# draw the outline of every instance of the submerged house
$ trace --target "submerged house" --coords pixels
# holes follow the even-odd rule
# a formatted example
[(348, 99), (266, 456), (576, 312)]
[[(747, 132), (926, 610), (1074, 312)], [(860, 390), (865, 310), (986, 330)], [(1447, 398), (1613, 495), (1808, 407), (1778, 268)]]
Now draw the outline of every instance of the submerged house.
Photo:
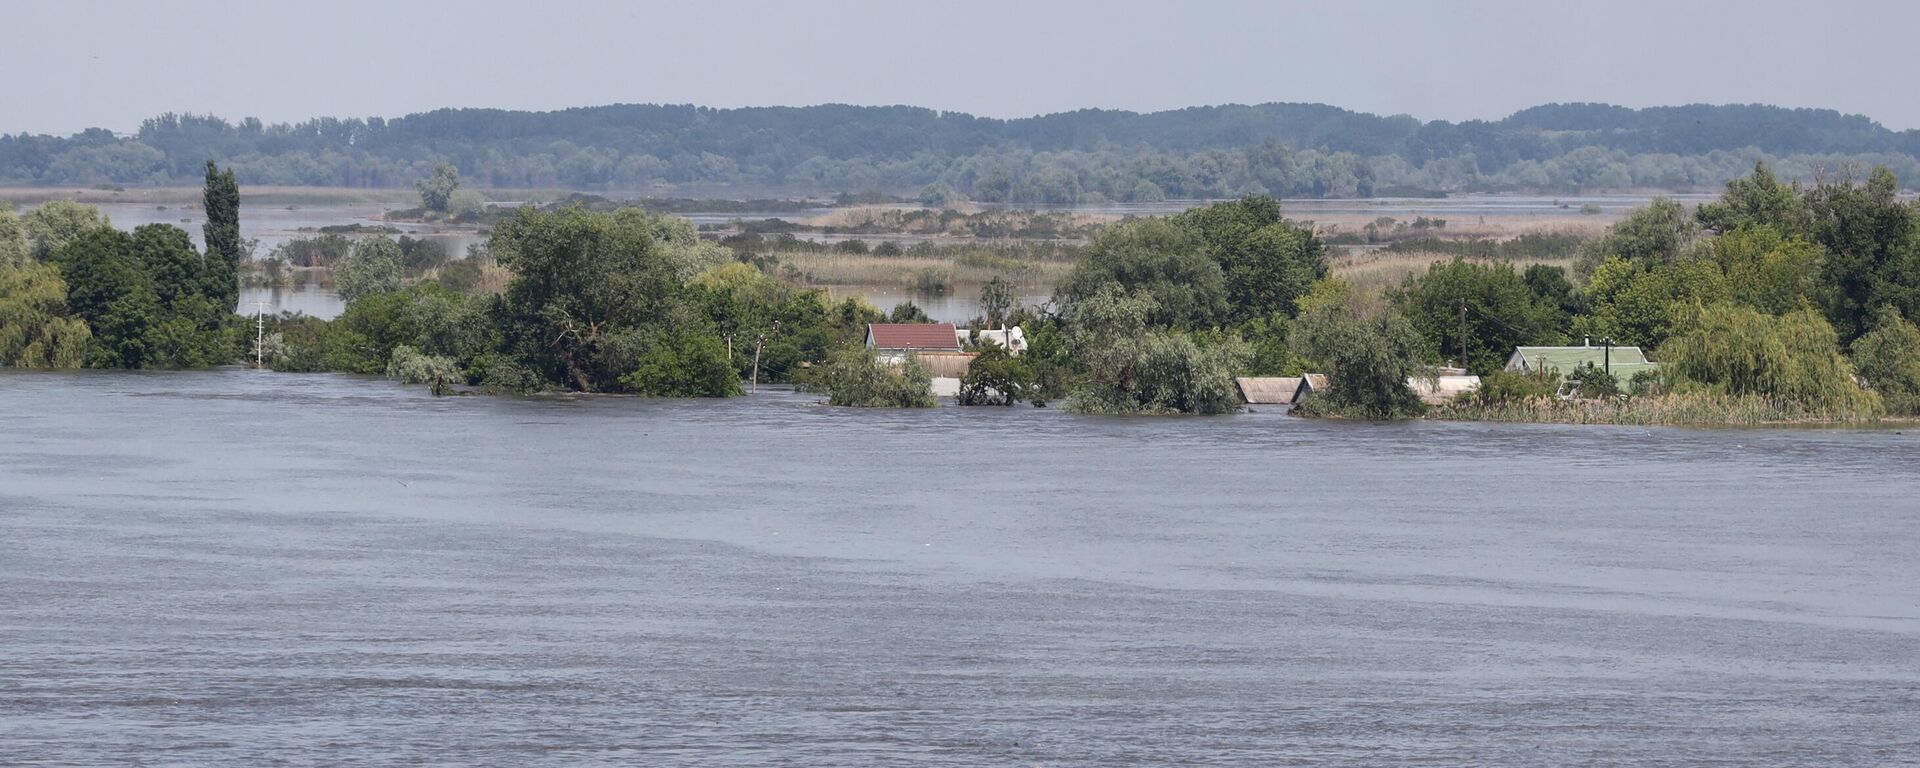
[(1408, 383), (1422, 401), (1430, 405), (1438, 404), (1450, 401), (1462, 394), (1477, 390), (1481, 382), (1480, 377), (1475, 375), (1443, 373), (1430, 379), (1418, 376), (1409, 378)]
[(957, 395), (961, 379), (965, 376), (976, 353), (963, 351), (962, 341), (968, 331), (958, 330), (950, 323), (890, 324), (873, 323), (868, 326), (866, 345), (878, 360), (890, 365), (903, 365), (909, 355), (915, 356), (931, 375), (933, 392), (937, 397), (950, 397)]
[(943, 352), (958, 353), (962, 351), (959, 336), (954, 325), (950, 323), (891, 324), (874, 323), (868, 326), (866, 345), (878, 358), (896, 364), (905, 360), (906, 354), (939, 353)]
[(1658, 370), (1658, 364), (1649, 360), (1638, 346), (1583, 346), (1539, 346), (1517, 347), (1505, 366), (1506, 370), (1520, 373), (1541, 375), (1555, 373), (1566, 375), (1586, 364), (1605, 370), (1623, 383), (1639, 372)]
[(1237, 377), (1235, 380), (1243, 400), (1248, 404), (1263, 405), (1288, 405), (1293, 403), (1300, 387), (1301, 377)]
[(1026, 351), (1027, 344), (1022, 327), (1014, 326), (1009, 328), (977, 331), (963, 329), (955, 331), (957, 338), (962, 344), (971, 343), (977, 346), (995, 345), (1007, 350), (1010, 355), (1018, 356)]

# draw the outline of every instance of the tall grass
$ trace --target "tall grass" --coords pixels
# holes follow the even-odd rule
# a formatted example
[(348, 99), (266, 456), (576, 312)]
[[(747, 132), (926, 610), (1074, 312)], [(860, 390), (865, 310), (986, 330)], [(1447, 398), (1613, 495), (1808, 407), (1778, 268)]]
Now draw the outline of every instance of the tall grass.
[(1429, 409), (1428, 418), (1444, 420), (1572, 424), (1601, 424), (1647, 426), (1755, 426), (1805, 424), (1867, 424), (1880, 420), (1876, 410), (1850, 411), (1809, 408), (1759, 396), (1730, 396), (1704, 392), (1695, 392), (1603, 400), (1562, 400), (1543, 398), (1487, 404), (1461, 400), (1436, 405)]
[(798, 282), (814, 285), (916, 285), (929, 273), (943, 277), (950, 284), (975, 285), (986, 283), (996, 276), (1007, 277), (1027, 286), (1052, 286), (1071, 269), (1071, 263), (1062, 261), (1018, 260), (985, 251), (976, 254), (964, 251), (952, 256), (893, 256), (804, 251), (800, 252), (775, 252), (779, 273)]

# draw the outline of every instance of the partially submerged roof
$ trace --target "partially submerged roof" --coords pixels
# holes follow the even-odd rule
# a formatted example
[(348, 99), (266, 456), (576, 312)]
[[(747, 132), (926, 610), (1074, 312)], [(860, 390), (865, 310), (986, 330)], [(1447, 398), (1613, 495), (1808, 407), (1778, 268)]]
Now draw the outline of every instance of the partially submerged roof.
[(899, 324), (876, 324), (869, 324), (867, 343), (870, 348), (889, 350), (943, 350), (956, 351), (961, 348), (956, 336), (955, 326), (949, 323)]
[(1237, 377), (1236, 382), (1244, 401), (1250, 404), (1292, 404), (1300, 386), (1301, 379), (1297, 377)]
[(957, 329), (956, 334), (957, 340), (964, 344), (970, 341), (980, 345), (992, 344), (1000, 346), (1015, 354), (1025, 351), (1026, 343), (1023, 329), (1018, 325), (1010, 328), (986, 330)]
[(1448, 401), (1463, 393), (1474, 391), (1480, 386), (1481, 381), (1479, 376), (1471, 375), (1439, 375), (1432, 378), (1417, 376), (1408, 378), (1408, 384), (1423, 401), (1429, 404), (1436, 404)]

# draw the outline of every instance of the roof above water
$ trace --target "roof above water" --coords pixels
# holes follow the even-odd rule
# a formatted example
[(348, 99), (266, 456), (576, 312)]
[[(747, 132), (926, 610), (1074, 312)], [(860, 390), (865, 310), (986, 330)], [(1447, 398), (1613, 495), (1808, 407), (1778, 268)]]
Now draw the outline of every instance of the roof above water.
[(869, 324), (868, 345), (876, 349), (959, 350), (960, 346), (957, 339), (955, 326), (949, 323), (901, 324), (877, 324)]
[(1599, 368), (1610, 363), (1617, 373), (1623, 367), (1645, 368), (1657, 365), (1648, 361), (1641, 349), (1636, 346), (1613, 346), (1609, 355), (1607, 348), (1598, 346), (1535, 346), (1516, 348), (1507, 365), (1510, 370), (1535, 370), (1536, 366), (1559, 369), (1562, 373), (1567, 373), (1587, 362)]
[(1293, 402), (1301, 381), (1300, 377), (1237, 377), (1236, 381), (1244, 400), (1251, 404), (1289, 404)]

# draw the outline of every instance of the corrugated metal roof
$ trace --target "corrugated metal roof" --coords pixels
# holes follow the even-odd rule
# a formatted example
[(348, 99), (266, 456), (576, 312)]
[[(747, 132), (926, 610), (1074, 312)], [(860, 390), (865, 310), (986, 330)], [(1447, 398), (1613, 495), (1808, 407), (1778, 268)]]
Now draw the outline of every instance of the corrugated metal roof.
[[(1559, 369), (1564, 375), (1585, 363), (1591, 363), (1597, 367), (1605, 365), (1609, 356), (1606, 348), (1598, 346), (1557, 346), (1553, 347), (1517, 347), (1508, 362), (1507, 369), (1519, 371), (1533, 371), (1542, 367)], [(1638, 346), (1615, 346), (1611, 348), (1610, 360), (1617, 376), (1621, 366), (1652, 366)]]
[(1300, 377), (1239, 377), (1235, 379), (1245, 403), (1254, 404), (1291, 404), (1300, 384)]
[(910, 348), (916, 350), (960, 350), (955, 327), (952, 323), (929, 323), (925, 324), (869, 324), (868, 346), (877, 349), (902, 350)]

